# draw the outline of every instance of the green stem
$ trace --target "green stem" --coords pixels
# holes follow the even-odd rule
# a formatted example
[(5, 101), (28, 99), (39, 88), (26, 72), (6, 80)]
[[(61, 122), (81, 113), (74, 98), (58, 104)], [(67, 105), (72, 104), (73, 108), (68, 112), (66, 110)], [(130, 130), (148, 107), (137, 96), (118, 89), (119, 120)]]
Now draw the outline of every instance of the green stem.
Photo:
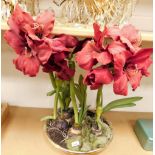
[(74, 89), (75, 86), (74, 85), (74, 81), (73, 77), (70, 81), (70, 93), (72, 104), (74, 110), (75, 124), (79, 125), (78, 114), (78, 108), (76, 102), (75, 93), (75, 89), (74, 91), (75, 87)]
[(50, 78), (53, 88), (56, 89), (56, 85), (54, 75), (53, 73), (49, 73)]
[(62, 113), (64, 109), (64, 106), (61, 95), (59, 92), (58, 96), (60, 104), (61, 109), (61, 113)]
[(72, 98), (68, 97), (65, 103), (65, 105), (64, 109), (67, 110), (68, 110), (70, 103), (71, 99)]
[(57, 88), (56, 81), (56, 80), (53, 73), (49, 73), (50, 79), (53, 87), (56, 91), (55, 97), (54, 100), (54, 106), (53, 119), (56, 119), (57, 115), (58, 101), (59, 99), (60, 103), (61, 108), (64, 108), (62, 106), (63, 104), (61, 99), (59, 98), (61, 97), (59, 93), (59, 88)]
[(103, 87), (102, 86), (98, 89), (96, 101), (97, 105), (96, 103), (97, 107), (99, 106), (102, 106), (102, 89)]
[[(72, 77), (70, 81), (70, 95), (71, 99), (74, 112), (75, 124), (76, 125), (80, 126), (79, 125), (79, 121), (78, 112), (78, 108), (76, 103), (75, 92), (74, 77)], [(69, 60), (69, 66), (71, 69), (75, 69), (75, 65), (74, 61), (71, 61), (72, 57), (72, 54)]]
[(102, 113), (102, 109), (103, 99), (102, 91), (103, 87), (101, 86), (98, 90), (97, 94), (96, 103), (96, 120), (98, 124), (100, 122), (100, 118)]
[(58, 100), (59, 94), (59, 90), (57, 88), (54, 100), (54, 108), (53, 119), (56, 119), (57, 118), (57, 114)]

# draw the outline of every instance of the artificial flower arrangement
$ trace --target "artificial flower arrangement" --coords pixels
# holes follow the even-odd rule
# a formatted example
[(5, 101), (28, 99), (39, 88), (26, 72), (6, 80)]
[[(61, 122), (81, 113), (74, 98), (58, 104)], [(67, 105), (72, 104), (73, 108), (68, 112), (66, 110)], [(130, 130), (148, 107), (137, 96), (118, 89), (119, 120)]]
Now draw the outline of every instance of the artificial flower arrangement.
[[(40, 67), (45, 72), (49, 74), (53, 89), (53, 90), (47, 93), (48, 96), (55, 95), (54, 102), (54, 107), (52, 115), (46, 116), (41, 120), (46, 120), (46, 132), (49, 138), (54, 143), (67, 150), (81, 152), (90, 152), (104, 147), (112, 140), (112, 129), (108, 122), (103, 118), (104, 113), (116, 108), (130, 107), (135, 106), (135, 102), (141, 100), (143, 97), (137, 97), (125, 98), (113, 101), (103, 107), (103, 102), (102, 89), (105, 85), (113, 83), (113, 90), (115, 94), (124, 95), (128, 95), (128, 82), (134, 91), (140, 84), (142, 76), (149, 76), (148, 67), (151, 65), (152, 61), (150, 57), (153, 51), (152, 48), (148, 48), (144, 49), (140, 47), (141, 43), (141, 38), (139, 32), (131, 25), (125, 25), (121, 28), (118, 26), (104, 27), (103, 31), (100, 30), (100, 26), (95, 22), (93, 26), (94, 30), (94, 38), (90, 39), (78, 40), (76, 37), (64, 34), (56, 36), (52, 35), (52, 28), (53, 30), (55, 20), (53, 12), (46, 11), (42, 13), (34, 19), (33, 19), (31, 15), (21, 9), (18, 4), (17, 4), (11, 16), (8, 20), (8, 24), (10, 29), (5, 32), (4, 37), (8, 43), (14, 50), (18, 56), (18, 57), (12, 61), (18, 70), (31, 77), (35, 77), (39, 71)], [(97, 90), (96, 103), (96, 109), (93, 111), (89, 109), (89, 105), (87, 103), (87, 86), (90, 86), (90, 90)], [(86, 75), (80, 75), (78, 81), (73, 80), (76, 72), (75, 62), (83, 69), (87, 71)]]

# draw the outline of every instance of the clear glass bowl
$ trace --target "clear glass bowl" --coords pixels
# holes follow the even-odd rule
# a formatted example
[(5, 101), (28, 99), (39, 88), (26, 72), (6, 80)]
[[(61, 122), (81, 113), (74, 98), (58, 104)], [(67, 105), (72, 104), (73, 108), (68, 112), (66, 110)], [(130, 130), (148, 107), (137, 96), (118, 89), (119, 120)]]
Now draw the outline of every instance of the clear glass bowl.
[(62, 9), (62, 13), (64, 20), (66, 23), (79, 24), (85, 24), (92, 25), (93, 22), (96, 21), (101, 25), (110, 24), (108, 25), (115, 24), (122, 24), (127, 21), (132, 14), (134, 8), (136, 3), (136, 0), (66, 0), (65, 4)]
[(16, 4), (18, 3), (23, 10), (28, 12), (32, 14), (31, 15), (35, 16), (33, 15), (35, 15), (35, 11), (34, 9), (35, 5), (35, 1), (33, 0), (2, 0), (1, 3), (2, 4), (1, 7), (1, 13), (2, 21), (5, 22), (6, 22), (9, 17), (14, 9), (15, 4)]
[(6, 4), (7, 0), (2, 0), (2, 20), (6, 21), (10, 15), (12, 10), (13, 10), (14, 4), (19, 3), (20, 5), (24, 10), (29, 12), (34, 16), (46, 9), (51, 10), (55, 12), (56, 21), (56, 25), (63, 26), (82, 28), (92, 27), (92, 25), (96, 20), (102, 27), (106, 24), (111, 25), (116, 24), (118, 25), (123, 24), (128, 21), (129, 17), (131, 17), (133, 11), (135, 7), (136, 1), (137, 0), (54, 0), (46, 1), (48, 0), (43, 1), (39, 0), (14, 0), (10, 1), (14, 3), (7, 3)]

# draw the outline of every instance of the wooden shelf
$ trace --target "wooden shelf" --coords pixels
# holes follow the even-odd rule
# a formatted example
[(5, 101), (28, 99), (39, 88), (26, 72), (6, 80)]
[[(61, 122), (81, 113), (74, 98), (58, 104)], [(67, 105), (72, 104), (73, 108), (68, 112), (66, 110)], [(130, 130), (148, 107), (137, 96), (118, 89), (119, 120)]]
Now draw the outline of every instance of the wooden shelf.
[(1, 106), (1, 122), (2, 124), (5, 120), (7, 118), (9, 109), (8, 110), (9, 106), (7, 103), (2, 103)]
[[(79, 37), (93, 37), (94, 33), (92, 28), (84, 27), (77, 27), (79, 26), (75, 27), (67, 26), (57, 25), (57, 23), (54, 27), (54, 28), (52, 33), (55, 34), (62, 34), (62, 33), (71, 35)], [(147, 32), (143, 31), (141, 32), (142, 36), (142, 40), (145, 41), (153, 41), (153, 33), (151, 32)], [(2, 22), (1, 25), (1, 30), (7, 30), (8, 28), (8, 27), (7, 23)]]
[[(42, 154), (51, 155), (65, 155), (64, 153), (60, 152), (53, 147), (49, 143), (44, 136), (43, 131), (43, 122), (40, 122), (40, 118), (47, 115), (51, 114), (51, 109), (31, 108), (9, 107), (9, 113), (8, 117), (5, 121), (2, 126), (2, 154), (5, 155), (44, 155)], [(154, 153), (147, 151), (143, 150), (133, 130), (133, 126), (136, 120), (142, 118), (153, 118), (152, 113), (148, 113), (118, 112), (110, 112), (104, 115), (106, 118), (111, 121), (113, 129), (114, 137), (111, 143), (103, 152), (99, 153), (99, 155), (105, 154), (108, 155), (151, 155)]]

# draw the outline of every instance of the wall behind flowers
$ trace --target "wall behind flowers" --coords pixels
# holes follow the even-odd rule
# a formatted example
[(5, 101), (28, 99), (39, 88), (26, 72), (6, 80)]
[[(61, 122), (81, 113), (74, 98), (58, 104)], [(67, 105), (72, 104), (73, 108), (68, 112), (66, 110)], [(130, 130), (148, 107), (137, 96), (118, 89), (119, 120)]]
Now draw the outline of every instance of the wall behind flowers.
[[(12, 59), (16, 57), (13, 51), (6, 43), (2, 37), (2, 90), (2, 102), (6, 102), (12, 105), (31, 107), (52, 107), (53, 103), (53, 98), (51, 97), (47, 97), (45, 93), (51, 90), (51, 86), (48, 74), (44, 73), (40, 71), (39, 75), (35, 78), (31, 78), (27, 76), (25, 76), (20, 72), (16, 70), (12, 63)], [(152, 79), (153, 81), (152, 74), (152, 67), (150, 68), (151, 76), (148, 78), (143, 78), (141, 82), (142, 83), (140, 88), (139, 88), (134, 92), (132, 92), (130, 88), (129, 96), (142, 96), (144, 97), (142, 101), (138, 102), (137, 101), (137, 106), (132, 108), (121, 109), (121, 110), (126, 111), (152, 111), (153, 107), (153, 96)], [(142, 2), (143, 3), (138, 4), (137, 9), (136, 7), (135, 15), (131, 18), (131, 22), (142, 30), (152, 31), (152, 12), (150, 3), (147, 3), (147, 0), (138, 0)], [(105, 86), (103, 94), (104, 98), (104, 104), (105, 104), (115, 99), (122, 98), (122, 96), (118, 96), (114, 95), (112, 88), (112, 85), (108, 85), (110, 86)], [(92, 105), (92, 107), (95, 105), (95, 101), (96, 91), (89, 91), (88, 96), (88, 103)], [(148, 42), (143, 42), (143, 46), (148, 47), (152, 47), (152, 43)], [(78, 72), (80, 75), (81, 71), (78, 67)], [(142, 24), (142, 22), (148, 24), (146, 25)], [(44, 4), (43, 0), (39, 0), (43, 2)], [(146, 19), (145, 22), (144, 21), (143, 19)], [(2, 35), (3, 37), (3, 32)]]

